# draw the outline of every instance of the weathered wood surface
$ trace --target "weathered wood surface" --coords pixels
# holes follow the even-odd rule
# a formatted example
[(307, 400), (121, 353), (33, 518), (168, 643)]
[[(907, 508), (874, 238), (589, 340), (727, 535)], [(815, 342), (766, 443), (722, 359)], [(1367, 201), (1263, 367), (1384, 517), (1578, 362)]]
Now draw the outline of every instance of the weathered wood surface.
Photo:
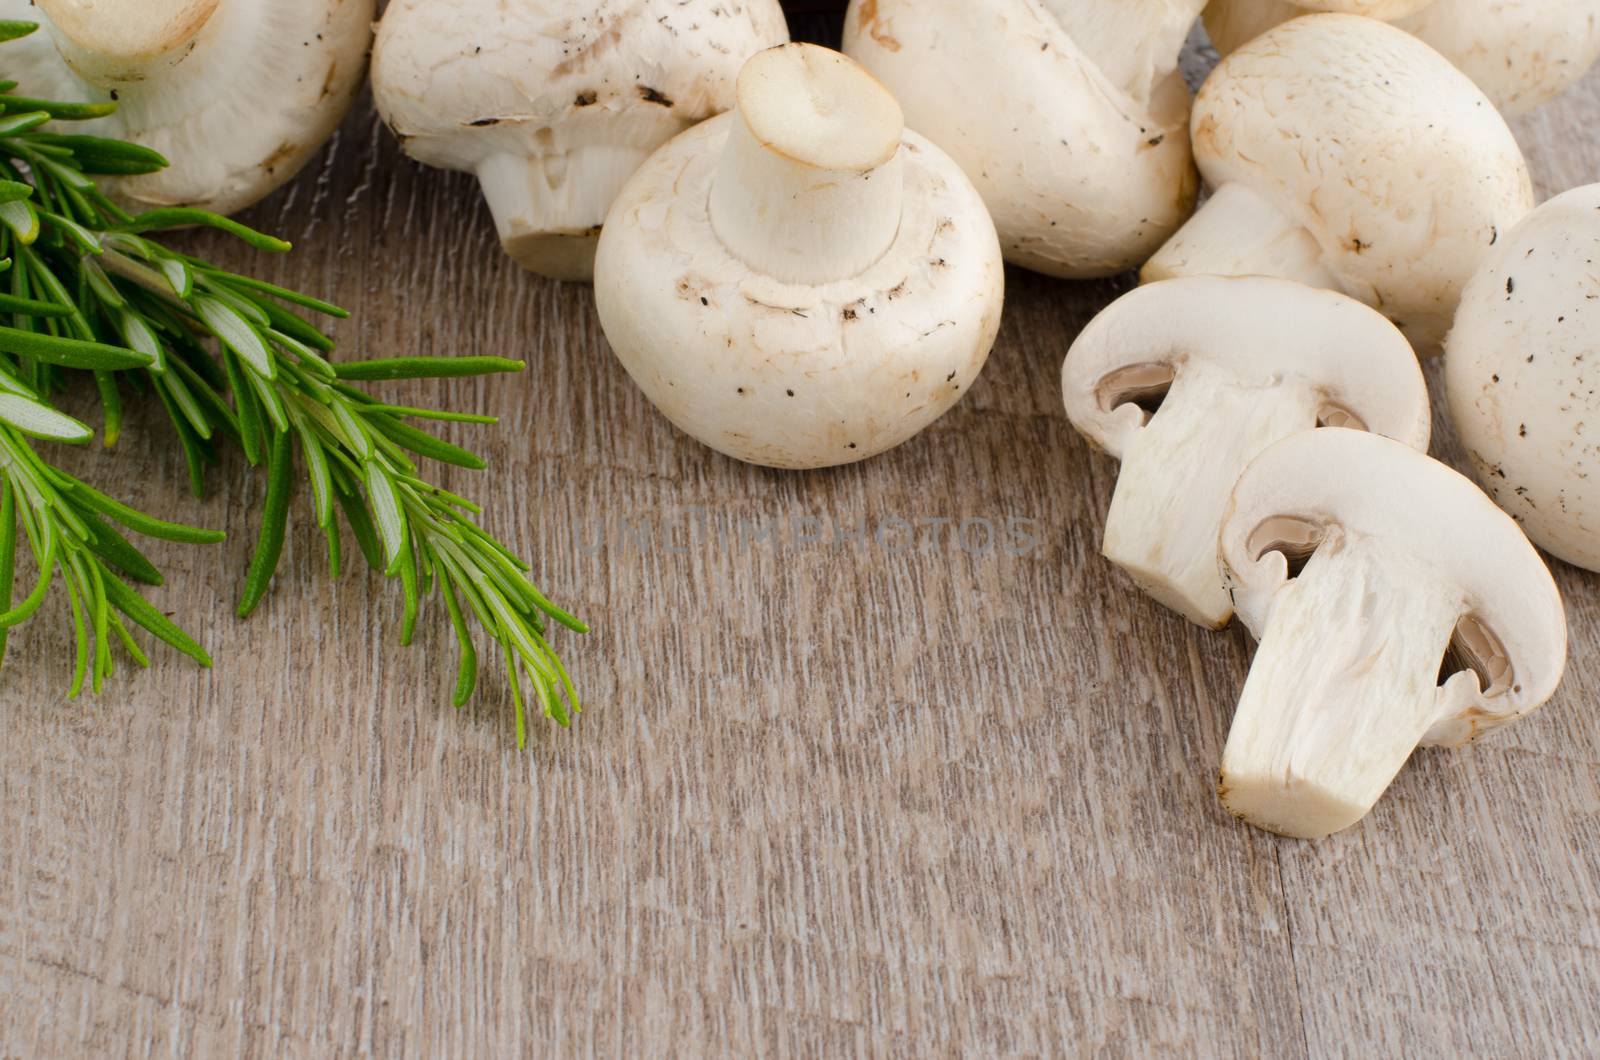
[[(406, 401), (450, 400), (504, 416), (500, 429), (452, 431), (493, 455), (491, 471), (447, 480), (490, 504), (488, 523), (534, 558), (542, 585), (595, 623), (593, 636), (561, 639), (589, 706), (572, 732), (539, 729), (526, 752), (514, 749), (505, 685), (491, 677), (471, 709), (450, 710), (452, 641), (436, 613), (411, 651), (396, 647), (397, 594), (363, 573), (330, 589), (303, 504), (273, 596), (249, 623), (230, 617), (263, 486), (233, 459), (214, 476), (215, 496), (194, 503), (157, 416), (135, 416), (116, 460), (90, 453), (80, 463), (143, 506), (229, 529), (225, 547), (153, 549), (171, 584), (155, 598), (208, 641), (220, 664), (206, 674), (167, 654), (99, 699), (64, 703), (66, 619), (43, 618), (13, 641), (0, 710), (0, 1055), (333, 1055), (1041, 1053), (1252, 1055), (1595, 1055), (1600, 1030), (1600, 579), (1560, 568), (1575, 632), (1569, 682), (1546, 712), (1470, 750), (1421, 753), (1364, 827), (1316, 846), (1279, 840), (1233, 823), (1219, 807), (1211, 783), (1250, 650), (1243, 634), (1205, 635), (1137, 596), (1095, 553), (1115, 467), (1076, 437), (1058, 407), (1058, 365), (1073, 335), (1121, 284), (1066, 285), (1014, 272), (1003, 335), (984, 376), (958, 409), (911, 445), (859, 467), (805, 476), (753, 470), (707, 453), (657, 418), (606, 351), (587, 290), (529, 279), (501, 258), (471, 182), (409, 166), (363, 110), (321, 163), (250, 219), (293, 236), (294, 258), (264, 263), (218, 239), (193, 239), (205, 253), (328, 296), (357, 310), (336, 332), (349, 352), (522, 353), (534, 370), (510, 382), (396, 386)], [(1600, 76), (1518, 127), (1545, 193), (1600, 178)], [(894, 520), (1032, 520), (1038, 548), (967, 555), (943, 533), (833, 544), (832, 527)]]

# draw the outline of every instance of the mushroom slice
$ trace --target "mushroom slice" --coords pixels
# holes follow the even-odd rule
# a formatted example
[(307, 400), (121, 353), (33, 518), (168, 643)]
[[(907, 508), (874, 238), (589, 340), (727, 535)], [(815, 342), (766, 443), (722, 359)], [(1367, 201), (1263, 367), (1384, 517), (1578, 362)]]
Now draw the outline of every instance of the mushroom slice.
[(1232, 53), (1215, 69), (1197, 95), (1192, 122), (1194, 149), (1203, 176), (1216, 193), (1143, 269), (1147, 281), (1193, 274), (1268, 274), (1337, 289), (1378, 308), (1401, 326), (1420, 353), (1437, 353), (1463, 287), (1499, 236), (1533, 208), (1530, 173), (1510, 129), (1475, 85), (1427, 45), (1386, 23), (1355, 15), (1320, 14), (1285, 22)]
[(1562, 560), (1600, 572), (1600, 396), (1600, 276), (1594, 266), (1600, 246), (1600, 185), (1589, 185), (1551, 199), (1503, 237), (1478, 275), (1468, 284), (1445, 353), (1445, 381), (1453, 422), (1466, 446), (1475, 478), (1523, 527), (1533, 541)]
[(373, 61), (374, 100), (408, 155), (428, 165), (476, 174), (506, 252), (525, 269), (559, 280), (590, 280), (600, 227), (616, 193), (653, 150), (685, 129), (732, 106), (735, 77), (748, 56), (789, 39), (779, 0), (518, 0), (390, 0), (378, 32)]
[(160, 152), (171, 165), (152, 174), (106, 178), (109, 191), (136, 209), (179, 205), (230, 214), (253, 204), (293, 177), (333, 133), (362, 83), (374, 14), (373, 0), (0, 0), (0, 18), (42, 22), (48, 30), (6, 46), (8, 73), (32, 96), (118, 102), (112, 116), (73, 126), (72, 131), (131, 140)]
[(1520, 115), (1555, 97), (1579, 80), (1600, 58), (1600, 0), (1331, 0), (1211, 0), (1205, 11), (1205, 24), (1214, 46), (1225, 55), (1275, 25), (1310, 12), (1329, 11), (1367, 15), (1389, 21), (1426, 42), (1465, 72), (1508, 118)]
[(908, 123), (951, 154), (975, 182), (994, 218), (1008, 262), (1060, 277), (1110, 276), (1138, 266), (1192, 213), (1198, 188), (1186, 131), (1190, 93), (1175, 67), (1186, 36), (1205, 0), (853, 0), (846, 17), (843, 49), (884, 81), (906, 109)]
[[(1233, 493), (1220, 538), (1222, 560), (1241, 618), (1260, 642), (1224, 752), (1218, 792), (1227, 809), (1253, 825), (1292, 837), (1319, 838), (1352, 826), (1369, 812), (1417, 746), (1456, 746), (1531, 712), (1553, 696), (1565, 669), (1567, 634), (1562, 600), (1547, 567), (1517, 525), (1465, 477), (1402, 444), (1368, 433), (1331, 429), (1300, 433), (1267, 449), (1246, 470)], [(1291, 575), (1291, 553), (1308, 553), (1302, 570)]]
[(669, 419), (701, 442), (741, 460), (784, 468), (832, 466), (865, 458), (904, 442), (952, 407), (974, 382), (997, 335), (1003, 295), (1003, 266), (995, 230), (976, 191), (953, 160), (905, 127), (898, 104), (883, 86), (847, 57), (813, 45), (789, 45), (757, 54), (739, 74), (736, 111), (701, 124), (663, 147), (628, 182), (608, 215), (596, 260), (596, 304), (606, 336), (635, 382)]
[(1222, 628), (1233, 612), (1218, 569), (1216, 540), (1228, 494), (1246, 464), (1267, 445), (1300, 431), (1333, 425), (1370, 429), (1425, 450), (1431, 433), (1426, 385), (1411, 347), (1393, 325), (1368, 307), (1337, 293), (1270, 278), (1193, 277), (1150, 284), (1124, 296), (1096, 317), (1073, 345), (1062, 368), (1066, 412), (1079, 431), (1123, 463), (1104, 529), (1103, 552), (1158, 601), (1205, 627)]

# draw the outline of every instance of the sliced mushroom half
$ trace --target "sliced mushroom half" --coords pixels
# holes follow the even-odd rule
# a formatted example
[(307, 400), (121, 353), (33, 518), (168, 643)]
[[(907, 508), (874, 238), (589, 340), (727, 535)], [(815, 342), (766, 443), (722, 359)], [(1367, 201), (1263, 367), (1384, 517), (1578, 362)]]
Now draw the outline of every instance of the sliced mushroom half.
[(1156, 599), (1201, 625), (1220, 629), (1234, 610), (1219, 573), (1215, 544), (1227, 498), (1247, 462), (1274, 441), (1320, 425), (1370, 429), (1422, 450), (1430, 439), (1429, 396), (1415, 356), (1402, 334), (1377, 312), (1339, 293), (1268, 278), (1191, 277), (1157, 283), (1131, 291), (1092, 321), (1073, 346), (1062, 369), (1066, 411), (1079, 431), (1123, 463), (1106, 522), (1102, 552)]
[(1253, 825), (1288, 836), (1317, 839), (1354, 825), (1370, 811), (1418, 745), (1456, 746), (1534, 711), (1554, 694), (1565, 669), (1567, 632), (1562, 600), (1547, 567), (1519, 527), (1467, 478), (1404, 445), (1367, 433), (1333, 429), (1300, 433), (1267, 449), (1246, 470), (1233, 494), (1221, 534), (1221, 557), (1241, 618), (1260, 641), (1224, 753), (1218, 793), (1229, 810)]

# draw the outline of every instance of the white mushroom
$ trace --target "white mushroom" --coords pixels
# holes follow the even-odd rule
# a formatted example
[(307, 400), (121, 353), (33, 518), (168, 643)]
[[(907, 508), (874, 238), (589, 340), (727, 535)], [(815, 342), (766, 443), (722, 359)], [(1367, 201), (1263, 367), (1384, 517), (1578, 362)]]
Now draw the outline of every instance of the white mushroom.
[(1550, 200), (1502, 238), (1482, 270), (1467, 287), (1446, 349), (1445, 378), (1453, 421), (1468, 450), (1475, 476), (1496, 501), (1519, 521), (1535, 543), (1568, 562), (1600, 572), (1600, 267), (1600, 185), (1589, 185)]
[(996, 336), (1002, 303), (1003, 268), (994, 228), (975, 189), (949, 157), (903, 126), (900, 108), (882, 85), (844, 56), (811, 45), (789, 45), (756, 55), (738, 78), (737, 109), (685, 133), (658, 151), (624, 187), (606, 221), (596, 262), (596, 301), (605, 333), (624, 366), (652, 402), (680, 428), (721, 452), (749, 462), (787, 468), (829, 466), (862, 459), (906, 441), (949, 409), (976, 379)]
[(1260, 34), (1288, 20), (1312, 13), (1344, 13), (1391, 21), (1413, 14), (1429, 6), (1435, 0), (1209, 0), (1203, 12), (1203, 22), (1212, 45), (1221, 55), (1227, 55)]
[(1241, 618), (1260, 642), (1225, 748), (1218, 792), (1228, 810), (1256, 826), (1288, 836), (1317, 839), (1350, 826), (1368, 814), (1417, 746), (1456, 746), (1531, 712), (1553, 696), (1565, 668), (1567, 635), (1563, 603), (1547, 568), (1519, 528), (1465, 477), (1403, 445), (1369, 433), (1332, 429), (1300, 433), (1269, 448), (1249, 466), (1235, 489), (1221, 535), (1221, 554)]
[(883, 80), (905, 106), (909, 124), (953, 155), (977, 185), (994, 218), (1008, 262), (1062, 277), (1107, 276), (1135, 267), (1191, 214), (1198, 189), (1187, 137), (1189, 93), (1176, 68), (1179, 51), (1205, 0), (853, 0), (846, 19), (844, 50)]
[(1162, 282), (1136, 289), (1096, 316), (1072, 347), (1062, 368), (1066, 410), (1077, 429), (1123, 463), (1105, 526), (1103, 553), (1155, 599), (1203, 626), (1225, 627), (1234, 609), (1217, 568), (1217, 536), (1229, 493), (1245, 465), (1271, 442), (1323, 424), (1373, 429), (1424, 451), (1430, 438), (1429, 398), (1417, 359), (1403, 336), (1382, 315), (1343, 295), (1276, 279), (1197, 277)]
[(1553, 98), (1578, 81), (1600, 56), (1600, 0), (1237, 0), (1211, 0), (1205, 12), (1205, 24), (1214, 46), (1224, 55), (1278, 23), (1311, 12), (1342, 12), (1367, 15), (1392, 22), (1428, 43), (1470, 76), (1505, 115), (1516, 117)]
[(1468, 78), (1416, 38), (1382, 22), (1358, 16), (1325, 14), (1302, 17), (1273, 28), (1223, 60), (1198, 93), (1192, 122), (1196, 159), (1215, 194), (1143, 270), (1148, 280), (1193, 274), (1271, 274), (1344, 291), (1395, 319), (1421, 353), (1437, 353), (1462, 289), (1500, 235), (1533, 208), (1533, 194), (1526, 164), (1506, 123)]
[(600, 225), (622, 184), (655, 149), (683, 130), (732, 106), (735, 76), (749, 55), (787, 40), (787, 29), (778, 0), (391, 0), (378, 31), (373, 61), (373, 87), (377, 107), (410, 156), (428, 165), (476, 174), (506, 252), (526, 269), (557, 279), (590, 279)]
[(1578, 81), (1600, 60), (1600, 0), (1438, 0), (1421, 11), (1395, 23), (1428, 43), (1470, 76), (1506, 116), (1521, 115), (1556, 97)]
[(230, 214), (257, 202), (297, 173), (335, 130), (363, 80), (375, 0), (0, 0), (0, 18), (42, 22), (49, 31), (6, 45), (7, 74), (27, 96), (118, 103), (115, 114), (89, 123), (73, 123), (72, 131), (131, 140), (160, 152), (171, 165), (153, 174), (107, 179), (113, 193), (133, 207), (187, 206)]

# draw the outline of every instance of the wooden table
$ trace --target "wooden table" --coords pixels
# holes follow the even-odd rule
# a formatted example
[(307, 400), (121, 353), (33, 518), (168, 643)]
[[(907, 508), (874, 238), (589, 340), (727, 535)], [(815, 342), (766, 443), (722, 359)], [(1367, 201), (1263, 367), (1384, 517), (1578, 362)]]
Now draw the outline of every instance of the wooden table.
[[(570, 732), (539, 726), (520, 752), (514, 745), (505, 683), (490, 675), (473, 706), (448, 707), (454, 645), (436, 610), (410, 651), (397, 646), (398, 594), (374, 575), (324, 580), (324, 558), (304, 503), (295, 510), (286, 563), (262, 612), (240, 624), (230, 616), (264, 487), (236, 458), (213, 475), (214, 495), (201, 504), (185, 494), (185, 474), (158, 416), (136, 413), (117, 457), (85, 454), (84, 471), (152, 510), (225, 527), (230, 541), (215, 548), (154, 547), (169, 580), (153, 597), (202, 633), (219, 665), (204, 673), (162, 652), (97, 700), (63, 701), (68, 624), (59, 607), (14, 639), (0, 696), (0, 1055), (1593, 1054), (1600, 1049), (1600, 579), (1560, 568), (1574, 625), (1567, 686), (1542, 714), (1463, 752), (1419, 753), (1370, 820), (1320, 845), (1281, 841), (1228, 818), (1212, 791), (1229, 716), (1249, 660), (1247, 639), (1199, 632), (1139, 596), (1096, 553), (1115, 468), (1071, 431), (1059, 407), (1058, 369), (1069, 340), (1126, 282), (1064, 284), (1013, 272), (1004, 332), (981, 381), (953, 413), (904, 448), (860, 466), (814, 475), (742, 467), (687, 441), (653, 412), (608, 353), (587, 291), (516, 272), (498, 252), (475, 186), (404, 162), (363, 103), (318, 167), (253, 213), (250, 221), (289, 234), (299, 248), (290, 259), (263, 261), (214, 237), (187, 240), (217, 259), (331, 297), (357, 312), (336, 328), (348, 353), (505, 353), (527, 356), (525, 378), (392, 387), (407, 402), (448, 401), (503, 417), (499, 429), (462, 428), (493, 459), (488, 473), (445, 477), (489, 504), (487, 522), (534, 560), (540, 583), (595, 624), (595, 633), (558, 640), (585, 689), (589, 708)], [(1600, 179), (1600, 77), (1518, 126), (1543, 192)], [(966, 548), (926, 524), (909, 547), (893, 520), (1028, 521), (1037, 545), (985, 551), (970, 521)]]

